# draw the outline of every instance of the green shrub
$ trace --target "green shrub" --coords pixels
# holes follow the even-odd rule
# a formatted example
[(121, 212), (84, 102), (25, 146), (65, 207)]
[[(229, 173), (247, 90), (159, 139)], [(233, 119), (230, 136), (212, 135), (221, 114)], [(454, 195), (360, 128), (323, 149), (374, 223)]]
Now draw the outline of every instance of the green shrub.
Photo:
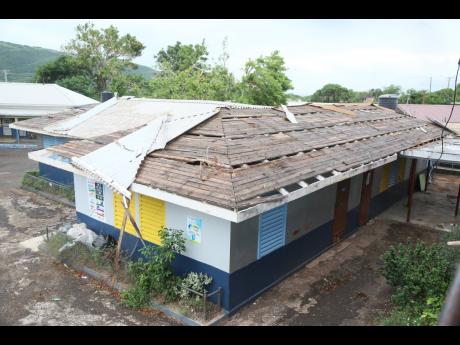
[(135, 286), (131, 288), (120, 292), (121, 300), (121, 304), (128, 307), (133, 308), (140, 308), (145, 306), (149, 303), (150, 295), (147, 290), (140, 286)]
[(207, 275), (203, 273), (190, 272), (186, 276), (181, 282), (180, 289), (179, 293), (181, 298), (191, 298), (196, 297), (197, 301), (201, 298), (199, 295), (191, 293), (188, 288), (201, 293), (207, 292), (207, 287), (212, 283), (212, 278)]
[(164, 294), (165, 304), (176, 299), (179, 293), (178, 286), (180, 283), (180, 278), (173, 274), (171, 265), (176, 255), (185, 251), (185, 239), (183, 238), (182, 231), (178, 230), (163, 228), (160, 232), (161, 245), (156, 247), (150, 246), (143, 247), (140, 251), (144, 257), (130, 264), (129, 271), (134, 281), (134, 287), (125, 291), (122, 295), (122, 301), (131, 300), (148, 303), (148, 299), (143, 299), (140, 290), (149, 296), (151, 292)]
[(442, 308), (443, 298), (439, 296), (437, 297), (430, 297), (424, 305), (419, 305), (407, 307), (397, 307), (387, 316), (380, 319), (379, 324), (386, 326), (432, 326), (437, 325), (438, 319)]
[(399, 246), (390, 248), (383, 256), (385, 264), (383, 274), (391, 286), (395, 288), (395, 292), (392, 298), (393, 302), (399, 306), (413, 306), (424, 305), (430, 297), (444, 296), (449, 286), (453, 273), (449, 259), (446, 254), (444, 246), (439, 244), (428, 246), (419, 241), (416, 245), (406, 245), (400, 244)]

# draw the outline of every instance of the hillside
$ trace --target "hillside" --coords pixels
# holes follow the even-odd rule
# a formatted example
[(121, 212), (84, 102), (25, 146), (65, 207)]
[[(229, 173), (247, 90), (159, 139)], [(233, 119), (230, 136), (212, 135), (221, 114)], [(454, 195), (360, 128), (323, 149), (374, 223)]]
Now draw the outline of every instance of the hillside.
[[(33, 78), (36, 68), (41, 65), (51, 61), (59, 57), (63, 53), (55, 50), (12, 43), (8, 42), (0, 41), (0, 80), (4, 82), (4, 75), (3, 70), (7, 70), (8, 81), (25, 82), (33, 82)], [(149, 67), (139, 64), (137, 69), (127, 73), (134, 74), (139, 74), (143, 76), (147, 79), (151, 79), (155, 71)]]

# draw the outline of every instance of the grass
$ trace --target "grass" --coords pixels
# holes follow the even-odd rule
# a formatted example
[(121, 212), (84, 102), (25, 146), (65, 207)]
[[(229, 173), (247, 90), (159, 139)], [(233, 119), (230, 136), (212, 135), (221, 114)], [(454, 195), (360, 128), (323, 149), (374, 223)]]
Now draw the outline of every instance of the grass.
[(45, 192), (64, 197), (73, 203), (75, 200), (74, 189), (70, 186), (66, 186), (57, 184), (40, 177), (38, 171), (27, 171), (24, 175), (21, 184), (28, 187), (32, 188), (36, 190)]
[[(62, 233), (55, 233), (50, 236), (48, 240), (45, 240), (40, 249), (57, 260), (60, 261), (67, 261), (77, 265), (86, 266), (93, 269), (105, 271), (110, 273), (114, 273), (114, 262), (116, 247), (113, 241), (108, 241), (108, 243), (101, 248), (91, 248), (81, 243), (77, 242), (74, 246), (67, 248), (60, 252), (58, 250), (67, 243), (73, 242), (73, 239)], [(119, 280), (128, 280), (128, 258), (122, 254), (119, 275)]]

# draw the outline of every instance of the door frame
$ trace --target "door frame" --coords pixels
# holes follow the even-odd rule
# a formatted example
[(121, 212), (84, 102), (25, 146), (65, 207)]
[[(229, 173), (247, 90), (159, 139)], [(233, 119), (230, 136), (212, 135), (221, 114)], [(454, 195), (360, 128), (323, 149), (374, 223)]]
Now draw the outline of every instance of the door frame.
[(370, 206), (372, 194), (372, 190), (374, 174), (374, 170), (370, 170), (363, 173), (363, 177), (361, 191), (360, 207), (359, 208), (358, 225), (360, 226), (364, 225), (368, 220)]
[[(332, 243), (336, 243), (342, 239), (345, 233), (347, 225), (348, 203), (349, 199), (351, 182), (351, 178), (338, 182), (337, 185), (336, 197), (334, 211), (334, 219), (332, 227)], [(346, 187), (346, 192), (341, 190)], [(342, 193), (346, 193), (346, 196), (342, 195)]]

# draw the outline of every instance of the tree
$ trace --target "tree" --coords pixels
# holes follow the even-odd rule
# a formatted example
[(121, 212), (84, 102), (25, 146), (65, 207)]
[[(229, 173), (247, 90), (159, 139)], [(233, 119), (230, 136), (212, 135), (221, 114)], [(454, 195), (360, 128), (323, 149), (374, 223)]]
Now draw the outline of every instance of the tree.
[(202, 99), (226, 101), (233, 100), (235, 92), (235, 78), (227, 69), (226, 64), (228, 57), (226, 50), (226, 42), (224, 39), (223, 49), (223, 53), (216, 64), (212, 66), (207, 63), (207, 47), (203, 43), (199, 45), (183, 45), (178, 41), (175, 46), (169, 46), (165, 49), (162, 49), (156, 56), (156, 62), (158, 66), (159, 72), (149, 83), (149, 96), (157, 98), (176, 99)]
[(169, 69), (174, 72), (184, 71), (190, 68), (194, 68), (205, 71), (208, 66), (206, 64), (208, 56), (208, 51), (204, 41), (204, 39), (201, 44), (190, 45), (185, 45), (178, 41), (174, 46), (169, 46), (165, 49), (161, 49), (155, 57), (157, 63), (160, 69)]
[(338, 84), (327, 84), (313, 94), (311, 98), (312, 102), (323, 102), (328, 103), (349, 102), (353, 96), (353, 90), (344, 87)]
[(35, 79), (37, 82), (48, 83), (54, 83), (95, 99), (99, 98), (95, 82), (90, 77), (90, 71), (86, 66), (81, 64), (76, 57), (69, 55), (63, 55), (55, 60), (38, 67), (35, 73)]
[(133, 58), (140, 56), (145, 46), (133, 36), (129, 34), (120, 37), (118, 29), (111, 25), (107, 28), (99, 30), (91, 23), (76, 26), (76, 38), (72, 39), (64, 48), (66, 52), (74, 56), (77, 60), (79, 64), (88, 68), (90, 78), (95, 81), (97, 93), (107, 90), (113, 80), (121, 75), (126, 68), (135, 68), (135, 64), (131, 63)]
[(241, 81), (238, 85), (239, 101), (252, 104), (269, 105), (276, 105), (285, 104), (287, 101), (286, 91), (293, 88), (291, 81), (285, 74), (286, 70), (284, 60), (278, 51), (274, 51), (270, 56), (262, 56), (254, 60), (249, 60), (245, 65), (244, 74)]
[(383, 94), (400, 94), (401, 92), (401, 87), (396, 85), (391, 84), (391, 85), (388, 86), (383, 88), (382, 93)]

